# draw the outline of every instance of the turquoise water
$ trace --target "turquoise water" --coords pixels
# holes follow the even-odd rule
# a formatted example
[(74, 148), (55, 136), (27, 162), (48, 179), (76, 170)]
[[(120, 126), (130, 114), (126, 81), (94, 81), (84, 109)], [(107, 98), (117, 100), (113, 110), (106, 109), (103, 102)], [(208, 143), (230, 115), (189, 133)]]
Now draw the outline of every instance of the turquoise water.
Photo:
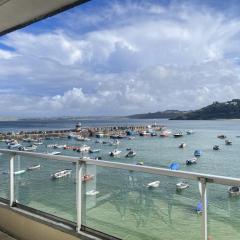
[[(126, 239), (200, 239), (200, 225), (201, 217), (195, 213), (195, 209), (200, 197), (197, 183), (189, 180), (190, 188), (180, 193), (176, 192), (175, 184), (182, 179), (116, 170), (91, 166), (87, 166), (86, 172), (95, 175), (94, 179), (83, 185), (83, 221), (85, 225), (110, 234)], [(138, 161), (144, 161), (144, 165), (168, 168), (171, 162), (179, 162), (181, 170), (215, 174), (233, 177), (239, 177), (240, 163), (239, 159), (240, 149), (240, 138), (235, 137), (240, 134), (239, 120), (199, 121), (177, 121), (157, 120), (172, 130), (183, 130), (191, 129), (196, 132), (191, 135), (186, 135), (182, 138), (137, 137), (133, 140), (122, 139), (118, 149), (122, 151), (121, 156), (112, 158), (107, 154), (115, 147), (96, 143), (94, 138), (86, 143), (94, 148), (102, 148), (101, 152), (91, 156), (101, 156), (104, 160), (137, 164)], [(67, 219), (75, 221), (75, 168), (74, 164), (57, 161), (49, 161), (37, 159), (27, 159), (22, 157), (15, 162), (15, 169), (24, 169), (36, 163), (41, 163), (41, 168), (16, 177), (15, 183), (16, 191), (16, 199), (21, 203)], [(209, 223), (209, 232), (213, 239), (240, 239), (240, 198), (230, 198), (227, 192), (228, 186), (208, 185)], [(53, 149), (47, 149), (45, 145), (53, 143), (72, 145), (79, 145), (84, 144), (75, 140), (61, 139), (45, 140), (44, 145), (38, 147), (39, 152), (53, 151)], [(68, 178), (52, 181), (50, 175), (60, 169), (69, 168), (73, 169), (72, 175)], [(186, 166), (185, 160), (192, 157), (195, 149), (202, 149), (203, 153), (196, 165)], [(7, 188), (8, 175), (0, 174), (0, 181), (1, 185), (0, 196), (7, 198), (8, 186)], [(2, 172), (8, 169), (8, 156), (1, 155), (0, 170)], [(223, 141), (216, 137), (220, 134), (225, 134), (233, 142), (233, 146), (226, 146)], [(138, 154), (133, 158), (125, 158), (127, 146), (133, 148)], [(160, 180), (160, 187), (151, 190), (146, 187), (147, 183)], [(61, 150), (62, 155), (79, 156), (79, 153), (69, 150)], [(100, 192), (95, 196), (85, 196), (86, 192), (93, 189)], [(151, 123), (155, 121), (129, 121), (129, 124)], [(188, 146), (182, 150), (177, 147), (181, 142), (185, 142)], [(220, 146), (221, 151), (213, 151), (212, 147), (216, 144)], [(117, 123), (101, 122), (100, 125), (109, 125)], [(116, 122), (121, 126), (121, 119)], [(64, 122), (66, 127), (73, 127)], [(0, 147), (5, 147), (3, 142)], [(98, 125), (97, 121), (93, 124)]]

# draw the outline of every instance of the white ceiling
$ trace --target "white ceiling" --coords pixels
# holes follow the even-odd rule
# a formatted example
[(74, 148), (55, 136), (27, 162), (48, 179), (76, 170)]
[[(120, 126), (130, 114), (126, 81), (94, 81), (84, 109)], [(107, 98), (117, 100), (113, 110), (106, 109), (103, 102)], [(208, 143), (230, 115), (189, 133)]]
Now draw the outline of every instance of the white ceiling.
[(89, 0), (0, 0), (0, 36), (12, 31), (16, 30), (32, 23), (53, 15), (87, 1)]

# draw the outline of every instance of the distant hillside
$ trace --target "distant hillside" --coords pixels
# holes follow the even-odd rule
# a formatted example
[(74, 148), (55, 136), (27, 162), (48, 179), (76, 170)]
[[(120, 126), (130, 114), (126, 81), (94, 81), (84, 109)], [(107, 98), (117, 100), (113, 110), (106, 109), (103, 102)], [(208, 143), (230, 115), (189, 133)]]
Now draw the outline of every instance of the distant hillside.
[(185, 111), (171, 110), (166, 110), (166, 111), (150, 113), (140, 114), (138, 114), (127, 116), (128, 118), (137, 119), (150, 119), (165, 118), (169, 119), (170, 118), (175, 118), (184, 114), (188, 112)]
[(178, 116), (172, 117), (171, 116), (171, 120), (202, 120), (223, 119), (240, 119), (240, 99), (233, 99), (233, 100), (221, 103), (219, 102), (215, 102), (212, 104), (198, 110), (194, 111), (190, 111), (184, 114)]

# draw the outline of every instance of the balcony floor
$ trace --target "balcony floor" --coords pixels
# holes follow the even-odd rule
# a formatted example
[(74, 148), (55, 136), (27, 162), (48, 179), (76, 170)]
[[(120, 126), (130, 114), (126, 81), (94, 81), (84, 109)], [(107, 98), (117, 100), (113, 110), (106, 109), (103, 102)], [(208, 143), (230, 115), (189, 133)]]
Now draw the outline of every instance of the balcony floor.
[(0, 240), (17, 240), (15, 238), (11, 237), (5, 233), (4, 233), (0, 231)]

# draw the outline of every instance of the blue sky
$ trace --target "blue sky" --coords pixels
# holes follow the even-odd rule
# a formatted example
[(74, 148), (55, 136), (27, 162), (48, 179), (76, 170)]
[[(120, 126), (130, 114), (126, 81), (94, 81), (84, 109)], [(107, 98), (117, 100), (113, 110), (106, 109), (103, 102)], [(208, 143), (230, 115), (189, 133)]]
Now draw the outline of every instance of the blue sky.
[(0, 38), (0, 108), (2, 115), (23, 117), (77, 115), (75, 116), (94, 115), (125, 115), (136, 113), (171, 109), (190, 110), (204, 106), (214, 101), (223, 101), (240, 97), (240, 55), (240, 29), (239, 6), (238, 1), (199, 1), (171, 1), (167, 0), (137, 1), (111, 1), (95, 0), (7, 35)]

